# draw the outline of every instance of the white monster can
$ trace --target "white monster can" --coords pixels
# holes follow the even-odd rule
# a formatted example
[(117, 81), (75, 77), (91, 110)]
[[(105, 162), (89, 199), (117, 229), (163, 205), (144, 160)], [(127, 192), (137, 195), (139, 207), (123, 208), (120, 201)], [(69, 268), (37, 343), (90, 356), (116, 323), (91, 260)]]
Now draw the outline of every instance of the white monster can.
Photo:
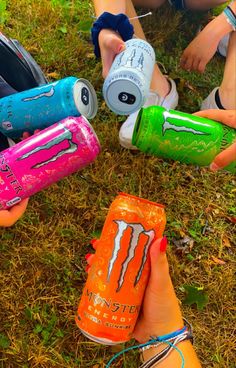
[(103, 92), (104, 98), (109, 108), (115, 113), (119, 115), (128, 115), (140, 109), (145, 103), (150, 87), (155, 61), (155, 52), (149, 43), (140, 39), (135, 38), (125, 42), (126, 47), (124, 51), (117, 55), (113, 63), (109, 73), (103, 85)]

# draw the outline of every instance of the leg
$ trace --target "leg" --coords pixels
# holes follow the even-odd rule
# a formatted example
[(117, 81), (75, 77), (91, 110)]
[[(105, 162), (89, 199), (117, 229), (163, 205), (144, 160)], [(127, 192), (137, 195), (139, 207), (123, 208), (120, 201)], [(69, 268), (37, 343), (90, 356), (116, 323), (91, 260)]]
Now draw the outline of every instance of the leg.
[[(152, 81), (151, 85), (151, 89), (158, 93), (159, 95), (163, 97), (167, 95), (170, 89), (169, 83), (168, 82), (161, 72), (157, 64), (155, 64)], [(132, 23), (134, 27), (135, 33), (136, 36), (142, 39), (146, 40), (146, 38), (141, 25), (138, 18), (134, 20), (131, 20)], [(137, 16), (137, 14), (134, 8), (133, 4), (131, 0), (127, 0), (127, 3), (126, 12), (129, 18), (132, 18)], [(151, 3), (150, 2), (154, 3), (154, 1), (147, 1), (147, 3)], [(163, 4), (162, 0), (158, 2)], [(142, 3), (142, 0), (137, 2)], [(146, 3), (145, 1), (145, 5), (146, 7)]]
[(219, 94), (221, 102), (225, 109), (236, 109), (236, 77), (235, 73), (236, 57), (236, 32), (231, 32), (228, 48), (226, 62), (225, 66), (223, 79), (221, 85), (219, 89)]
[(186, 8), (190, 9), (199, 10), (205, 10), (216, 7), (225, 3), (227, 2), (224, 0), (200, 0), (202, 1), (196, 0), (185, 0), (185, 2)]
[(154, 9), (160, 7), (164, 2), (165, 4), (166, 0), (145, 0), (147, 1), (141, 0), (133, 0), (133, 4), (136, 6), (141, 7), (153, 8)]

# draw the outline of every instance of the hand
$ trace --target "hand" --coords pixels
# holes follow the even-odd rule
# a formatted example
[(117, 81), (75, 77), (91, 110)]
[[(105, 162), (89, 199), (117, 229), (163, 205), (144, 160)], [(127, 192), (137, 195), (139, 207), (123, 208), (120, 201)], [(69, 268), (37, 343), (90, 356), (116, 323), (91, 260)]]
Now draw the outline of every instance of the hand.
[[(24, 140), (30, 137), (32, 135), (30, 133), (26, 131), (27, 132), (23, 132), (23, 134), (21, 140)], [(34, 135), (40, 132), (40, 129), (36, 129), (33, 134)]]
[[(236, 110), (204, 110), (206, 111), (201, 111), (194, 114), (195, 115), (202, 117), (208, 118), (222, 123), (236, 129)], [(236, 160), (236, 140), (234, 143), (217, 155), (212, 163), (211, 162), (210, 168), (212, 171), (216, 171), (225, 167)]]
[[(29, 199), (24, 199), (19, 203), (15, 205), (9, 209), (5, 210), (0, 210), (0, 226), (7, 227), (9, 227), (15, 224), (18, 219), (23, 215), (27, 207), (27, 206)], [(22, 137), (22, 141), (30, 136), (30, 133), (26, 132), (24, 132)], [(35, 130), (34, 133), (35, 134), (39, 132), (41, 130)]]
[(211, 59), (214, 55), (217, 49), (219, 42), (219, 38), (215, 37), (211, 27), (205, 27), (189, 45), (184, 51), (181, 58), (180, 64), (182, 68), (188, 71), (196, 71), (200, 73), (204, 72), (207, 64)]
[(100, 49), (103, 68), (103, 70), (102, 74), (105, 79), (117, 54), (125, 50), (125, 43), (118, 34), (114, 31), (107, 29), (103, 29), (99, 34), (99, 43)]
[[(151, 336), (160, 336), (175, 331), (183, 326), (183, 322), (179, 305), (169, 274), (169, 268), (166, 253), (166, 246), (167, 242), (165, 237), (157, 240), (152, 244), (150, 249), (151, 265), (151, 272), (149, 281), (145, 293), (141, 314), (140, 314), (133, 333), (134, 338), (141, 343), (148, 341)], [(90, 253), (85, 256), (87, 263), (86, 271), (89, 272), (91, 266), (95, 255)], [(95, 250), (99, 240), (95, 240), (91, 243)]]
[(20, 203), (15, 205), (9, 209), (7, 210), (0, 210), (0, 226), (6, 227), (10, 227), (11, 226), (22, 216), (25, 211), (27, 207), (28, 201), (30, 199), (25, 199), (20, 202)]
[(159, 336), (170, 333), (184, 326), (179, 305), (169, 273), (169, 268), (165, 250), (163, 246), (166, 241), (166, 238), (155, 240), (150, 248), (151, 266), (151, 272), (149, 281), (146, 289), (142, 306), (142, 310), (135, 327), (133, 334), (134, 338), (141, 343), (147, 342), (150, 338), (150, 336)]

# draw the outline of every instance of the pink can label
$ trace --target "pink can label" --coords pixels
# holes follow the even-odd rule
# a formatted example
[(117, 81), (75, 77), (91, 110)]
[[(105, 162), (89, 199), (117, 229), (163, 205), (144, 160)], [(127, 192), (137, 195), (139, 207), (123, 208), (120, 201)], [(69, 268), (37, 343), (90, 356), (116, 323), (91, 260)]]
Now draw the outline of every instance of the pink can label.
[(18, 202), (22, 199), (30, 196), (53, 183), (68, 175), (81, 169), (90, 163), (96, 158), (100, 151), (100, 146), (97, 137), (90, 124), (82, 117), (77, 118), (68, 118), (56, 124), (4, 151), (0, 155), (0, 208), (7, 208)]

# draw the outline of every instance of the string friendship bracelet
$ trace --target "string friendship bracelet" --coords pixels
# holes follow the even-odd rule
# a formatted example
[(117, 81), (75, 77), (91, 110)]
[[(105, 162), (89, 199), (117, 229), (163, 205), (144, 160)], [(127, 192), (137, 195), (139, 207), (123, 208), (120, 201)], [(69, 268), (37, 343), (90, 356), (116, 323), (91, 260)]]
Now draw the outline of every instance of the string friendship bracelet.
[(136, 349), (140, 349), (143, 351), (152, 348), (157, 347), (163, 344), (168, 345), (163, 350), (155, 355), (150, 359), (142, 364), (139, 368), (149, 368), (153, 367), (156, 363), (160, 363), (163, 360), (174, 350), (178, 352), (180, 356), (181, 360), (181, 368), (184, 368), (185, 364), (185, 360), (183, 354), (180, 349), (178, 349), (176, 345), (182, 341), (188, 340), (192, 340), (192, 330), (190, 326), (190, 331), (185, 325), (184, 327), (172, 333), (157, 337), (152, 337), (148, 342), (141, 344), (136, 345), (129, 347), (114, 355), (107, 364), (105, 368), (110, 368), (112, 364), (117, 358), (125, 353)]

